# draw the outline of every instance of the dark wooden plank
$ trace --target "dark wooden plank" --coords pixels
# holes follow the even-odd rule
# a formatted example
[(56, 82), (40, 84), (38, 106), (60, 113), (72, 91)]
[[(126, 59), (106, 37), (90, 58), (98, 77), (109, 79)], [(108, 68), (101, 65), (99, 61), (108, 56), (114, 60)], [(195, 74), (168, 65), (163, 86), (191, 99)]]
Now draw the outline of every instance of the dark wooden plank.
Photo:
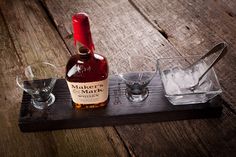
[(235, 107), (236, 101), (235, 89), (234, 86), (236, 86), (236, 72), (235, 74), (236, 66), (236, 54), (234, 50), (235, 48), (235, 41), (236, 30), (235, 32), (236, 23), (233, 19), (224, 12), (220, 12), (218, 8), (213, 8), (217, 6), (211, 1), (155, 1), (151, 0), (145, 1), (143, 0), (139, 1), (133, 0), (129, 0), (135, 7), (139, 8), (140, 13), (155, 27), (160, 31), (164, 31), (168, 39), (183, 56), (196, 54), (199, 55), (205, 53), (209, 50), (216, 44), (222, 41), (227, 42), (229, 46), (229, 50), (227, 55), (215, 66), (217, 74), (219, 75), (220, 82), (223, 88), (223, 97), (228, 103), (232, 109), (236, 111)]
[[(60, 33), (68, 46), (72, 43), (72, 39), (65, 38), (70, 34), (71, 30), (66, 28), (66, 23), (70, 23), (70, 19), (72, 14), (79, 11), (87, 12), (91, 16), (93, 38), (98, 52), (106, 55), (111, 64), (111, 71), (115, 71), (116, 66), (120, 65), (122, 59), (131, 54), (141, 54), (158, 58), (164, 57), (181, 55), (173, 47), (175, 39), (167, 32), (167, 37), (165, 34), (165, 30), (155, 24), (150, 25), (147, 17), (143, 16), (143, 12), (138, 13), (137, 11), (146, 8), (158, 17), (154, 20), (160, 20), (171, 23), (167, 26), (172, 26), (169, 30), (173, 29), (172, 33), (179, 32), (183, 32), (178, 36), (183, 40), (175, 40), (180, 45), (176, 48), (187, 53), (184, 54), (199, 54), (204, 52), (202, 50), (210, 49), (214, 44), (218, 42), (219, 37), (214, 36), (214, 32), (209, 34), (213, 35), (211, 39), (205, 38), (206, 44), (197, 46), (201, 38), (206, 33), (194, 25), (193, 21), (189, 18), (178, 22), (178, 18), (184, 18), (186, 13), (177, 16), (172, 12), (176, 10), (181, 11), (181, 6), (176, 6), (173, 8), (166, 10), (166, 6), (171, 6), (172, 2), (166, 3), (162, 2), (147, 1), (148, 5), (140, 4), (144, 6), (133, 7), (127, 0), (118, 1), (70, 1), (66, 3), (59, 1), (45, 0), (45, 4), (49, 11)], [(193, 120), (178, 122), (172, 122), (164, 123), (120, 126), (116, 128), (126, 145), (129, 151), (132, 156), (224, 156), (229, 156), (235, 153), (235, 120), (235, 115), (224, 107), (223, 115), (220, 119), (208, 120)], [(187, 28), (183, 23), (186, 21), (193, 25), (194, 37), (189, 36), (185, 38), (181, 38), (184, 34), (188, 34)], [(173, 28), (177, 25), (183, 24), (182, 31), (177, 31)], [(152, 5), (159, 8), (151, 9)], [(167, 41), (162, 34), (166, 36)], [(166, 18), (169, 16), (174, 18)], [(183, 42), (188, 38), (187, 42)]]
[(150, 95), (145, 101), (137, 103), (132, 103), (125, 97), (125, 85), (119, 77), (115, 76), (111, 77), (109, 81), (110, 82), (109, 95), (109, 102), (106, 107), (94, 110), (74, 110), (70, 94), (65, 79), (58, 80), (53, 91), (56, 98), (55, 103), (46, 110), (43, 111), (33, 108), (31, 104), (31, 96), (24, 92), (21, 109), (19, 122), (19, 126), (22, 131), (25, 132), (61, 129), (106, 126), (122, 125), (127, 124), (168, 121), (199, 118), (207, 118), (220, 117), (222, 109), (221, 105), (222, 101), (219, 96), (207, 103), (188, 105), (171, 105), (165, 97), (159, 74), (157, 74), (148, 86)]
[[(3, 0), (1, 3), (1, 12), (6, 22), (7, 28), (4, 25), (3, 19), (1, 16), (1, 37), (4, 36), (0, 43), (1, 45), (1, 61), (2, 59), (1, 74), (5, 76), (1, 78), (1, 105), (2, 111), (0, 112), (1, 122), (0, 140), (1, 142), (0, 146), (1, 156), (127, 156), (128, 154), (116, 132), (112, 127), (74, 130), (26, 134), (22, 134), (18, 128), (17, 124), (22, 93), (20, 89), (16, 88), (15, 79), (16, 73), (25, 65), (39, 61), (48, 61), (60, 67), (60, 66), (64, 67), (70, 54), (60, 36), (53, 26), (40, 2), (36, 0), (30, 1), (32, 0)], [(7, 33), (9, 29), (9, 35)]]

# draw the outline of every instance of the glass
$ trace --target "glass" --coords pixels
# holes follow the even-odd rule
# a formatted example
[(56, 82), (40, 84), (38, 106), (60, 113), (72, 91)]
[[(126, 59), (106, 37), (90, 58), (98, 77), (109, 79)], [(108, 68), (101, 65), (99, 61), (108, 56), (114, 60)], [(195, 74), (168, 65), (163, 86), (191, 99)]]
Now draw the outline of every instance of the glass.
[(194, 56), (190, 57), (185, 57), (167, 58), (157, 59), (157, 68), (160, 74), (165, 93), (165, 97), (174, 105), (194, 104), (199, 103), (204, 103), (216, 96), (222, 92), (218, 79), (215, 72), (213, 68), (210, 69), (204, 77), (199, 83), (195, 90), (190, 90), (189, 86), (196, 84), (200, 75), (209, 65), (203, 61), (198, 64), (193, 68), (187, 68), (201, 57), (198, 56)]
[(55, 100), (55, 96), (52, 93), (53, 88), (59, 75), (59, 72), (56, 66), (50, 63), (44, 62), (39, 62), (41, 63), (37, 63), (29, 65), (23, 69), (22, 69), (20, 74), (16, 76), (16, 81), (18, 86), (26, 92), (31, 95), (31, 102), (34, 107), (38, 109), (43, 109), (53, 104)]
[(126, 96), (130, 101), (135, 102), (140, 102), (144, 100), (148, 97), (149, 92), (147, 86), (150, 82), (156, 73), (156, 63), (155, 59), (139, 55), (132, 55), (134, 56), (129, 56), (126, 58), (122, 60), (120, 60), (121, 65), (120, 65), (116, 68), (119, 76), (125, 83), (126, 85)]

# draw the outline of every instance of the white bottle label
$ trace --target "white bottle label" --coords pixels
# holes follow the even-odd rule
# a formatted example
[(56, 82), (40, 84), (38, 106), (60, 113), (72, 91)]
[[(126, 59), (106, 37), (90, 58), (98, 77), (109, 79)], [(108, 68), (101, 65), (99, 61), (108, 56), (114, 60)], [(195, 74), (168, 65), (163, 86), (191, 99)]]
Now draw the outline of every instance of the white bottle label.
[(95, 82), (85, 82), (87, 83), (71, 82), (67, 81), (68, 86), (70, 91), (73, 102), (80, 104), (95, 104), (103, 102), (108, 99), (108, 79), (104, 80)]

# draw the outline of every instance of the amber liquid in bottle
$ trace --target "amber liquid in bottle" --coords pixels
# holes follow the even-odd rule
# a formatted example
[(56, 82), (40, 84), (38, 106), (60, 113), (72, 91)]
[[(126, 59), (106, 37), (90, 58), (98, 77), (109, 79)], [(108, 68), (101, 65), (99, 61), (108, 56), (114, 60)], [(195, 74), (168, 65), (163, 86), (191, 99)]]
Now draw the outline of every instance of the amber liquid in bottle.
[[(82, 99), (82, 101), (78, 100), (77, 101), (77, 102), (73, 100), (74, 103), (73, 104), (74, 108), (78, 109), (89, 108), (95, 108), (105, 106), (108, 102), (108, 66), (106, 58), (101, 55), (93, 53), (90, 53), (89, 50), (83, 47), (79, 47), (79, 53), (71, 57), (68, 62), (66, 68), (66, 78), (71, 94)], [(75, 83), (79, 83), (78, 87)], [(92, 103), (88, 103), (89, 101), (94, 102)], [(98, 95), (102, 93), (102, 96)], [(102, 97), (102, 98), (103, 99), (99, 98), (98, 97)], [(73, 95), (72, 98), (73, 99)]]
[(87, 108), (95, 108), (105, 106), (108, 102), (108, 66), (106, 58), (104, 56), (94, 53), (94, 46), (91, 35), (88, 15), (85, 13), (77, 13), (72, 16), (72, 22), (74, 30), (74, 39), (75, 45), (79, 53), (70, 58), (67, 64), (66, 69), (66, 76), (65, 76), (71, 95), (73, 101), (73, 105), (76, 109)]

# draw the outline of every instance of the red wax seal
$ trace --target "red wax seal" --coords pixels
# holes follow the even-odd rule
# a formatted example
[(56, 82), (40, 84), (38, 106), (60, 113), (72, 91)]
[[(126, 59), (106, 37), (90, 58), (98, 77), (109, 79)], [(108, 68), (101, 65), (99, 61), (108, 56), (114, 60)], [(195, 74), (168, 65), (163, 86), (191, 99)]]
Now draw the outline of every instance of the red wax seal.
[(72, 20), (74, 32), (74, 44), (76, 45), (77, 42), (81, 43), (82, 45), (86, 47), (92, 52), (95, 50), (91, 35), (90, 28), (89, 19), (87, 14), (85, 13), (78, 13), (74, 15), (73, 14)]

